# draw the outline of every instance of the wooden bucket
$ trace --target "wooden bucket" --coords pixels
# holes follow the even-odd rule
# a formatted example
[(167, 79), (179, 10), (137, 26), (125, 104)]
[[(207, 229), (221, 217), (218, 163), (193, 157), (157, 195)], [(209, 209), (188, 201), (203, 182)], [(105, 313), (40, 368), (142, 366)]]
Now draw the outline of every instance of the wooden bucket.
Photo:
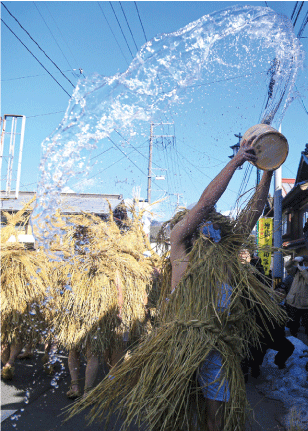
[(252, 144), (252, 146), (256, 153), (258, 161), (253, 164), (263, 170), (275, 170), (283, 164), (288, 154), (289, 149), (287, 139), (278, 131), (272, 127), (266, 124), (258, 124), (248, 129), (243, 136), (240, 145), (242, 144), (243, 140), (249, 140), (251, 137), (256, 136)]

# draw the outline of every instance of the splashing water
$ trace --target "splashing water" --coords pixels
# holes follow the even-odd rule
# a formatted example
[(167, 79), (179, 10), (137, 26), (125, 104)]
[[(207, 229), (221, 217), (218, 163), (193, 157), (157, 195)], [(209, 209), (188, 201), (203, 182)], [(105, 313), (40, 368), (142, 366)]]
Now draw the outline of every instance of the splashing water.
[[(234, 123), (237, 130), (246, 130), (252, 125), (262, 121), (278, 127), (293, 96), (292, 91), (298, 70), (303, 62), (303, 51), (293, 32), (292, 24), (288, 18), (277, 14), (269, 8), (244, 6), (240, 5), (207, 15), (171, 34), (161, 34), (145, 44), (125, 72), (108, 78), (96, 74), (78, 82), (61, 124), (43, 143), (43, 154), (41, 162), (37, 204), (32, 217), (36, 218), (35, 224), (40, 226), (40, 243), (46, 243), (62, 231), (53, 220), (53, 215), (60, 204), (60, 194), (66, 187), (78, 192), (112, 192), (106, 189), (106, 177), (100, 175), (100, 171), (104, 171), (97, 161), (91, 161), (113, 142), (125, 158), (132, 142), (136, 145), (149, 136), (149, 122), (160, 123), (170, 115), (177, 127), (177, 136), (181, 135), (186, 142), (202, 142), (202, 150), (207, 145), (214, 151), (221, 151), (227, 136), (234, 135)], [(275, 83), (267, 95), (270, 80)], [(123, 141), (116, 145), (115, 140), (119, 141), (119, 135)], [(170, 145), (165, 151), (173, 151)]]

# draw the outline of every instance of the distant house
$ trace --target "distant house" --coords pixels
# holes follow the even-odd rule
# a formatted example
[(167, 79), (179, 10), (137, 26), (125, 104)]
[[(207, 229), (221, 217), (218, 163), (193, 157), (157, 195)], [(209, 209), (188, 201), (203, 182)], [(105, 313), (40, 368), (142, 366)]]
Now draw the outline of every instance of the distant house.
[[(303, 235), (303, 228), (308, 218), (308, 144), (306, 144), (305, 150), (301, 154), (297, 175), (293, 186), (283, 198), (282, 203), (282, 212), (283, 248), (291, 253), (295, 252), (297, 254), (307, 254), (307, 251)], [(291, 180), (288, 180), (290, 184), (286, 187), (291, 187)]]
[[(95, 214), (103, 219), (107, 219), (109, 216), (109, 203), (116, 219), (122, 219), (124, 214), (122, 209), (118, 207), (125, 202), (122, 195), (98, 194), (87, 194), (65, 193), (60, 194), (61, 200), (61, 212), (66, 215), (73, 214), (80, 214), (83, 212), (87, 212)], [(29, 192), (19, 191), (18, 199), (12, 198), (1, 198), (1, 226), (6, 225), (6, 220), (3, 214), (3, 211), (13, 213), (20, 210), (35, 196), (36, 192)], [(32, 235), (31, 227), (29, 223), (24, 226), (19, 226), (20, 230), (19, 241), (25, 243), (34, 243), (34, 238)], [(30, 214), (31, 210), (27, 212)]]

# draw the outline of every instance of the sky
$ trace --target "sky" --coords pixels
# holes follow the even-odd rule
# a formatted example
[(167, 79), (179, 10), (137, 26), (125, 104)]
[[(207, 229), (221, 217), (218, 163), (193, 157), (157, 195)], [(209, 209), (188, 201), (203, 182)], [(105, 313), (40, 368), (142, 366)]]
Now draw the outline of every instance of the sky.
[[(20, 190), (35, 191), (39, 177), (39, 167), (42, 154), (41, 143), (56, 130), (63, 118), (76, 84), (95, 73), (103, 77), (108, 77), (125, 72), (141, 47), (157, 35), (172, 33), (205, 15), (237, 5), (268, 6), (276, 12), (291, 18), (296, 2), (232, 2), (193, 2), (137, 1), (109, 2), (79, 1), (41, 2), (1, 2), (1, 115), (10, 114), (26, 116), (26, 121), (20, 185)], [(153, 127), (152, 202), (163, 197), (165, 201), (157, 208), (157, 218), (166, 219), (172, 215), (178, 204), (186, 206), (196, 202), (207, 185), (229, 160), (232, 151), (230, 147), (239, 141), (233, 134), (243, 133), (251, 126), (258, 123), (267, 90), (264, 86), (257, 90), (257, 97), (253, 92), (254, 82), (247, 81), (246, 86), (227, 81), (220, 86), (216, 83), (207, 91), (191, 91), (190, 109), (186, 98), (184, 107), (164, 112), (161, 118), (165, 125)], [(150, 129), (149, 123), (135, 140), (122, 132), (112, 136), (112, 141), (99, 142), (98, 148), (89, 155), (90, 160), (95, 159), (92, 175), (97, 181), (84, 192), (122, 194), (124, 198), (130, 198), (139, 187), (140, 198), (147, 198), (147, 175)], [(308, 93), (307, 58), (299, 72), (296, 84), (300, 96), (295, 99), (287, 110), (282, 123), (282, 133), (287, 137), (289, 144), (289, 155), (282, 169), (282, 178), (296, 178), (301, 153), (308, 142)], [(245, 164), (243, 169), (236, 172), (226, 192), (218, 203), (218, 209), (225, 212), (234, 206), (245, 177), (248, 173)], [(304, 3), (299, 13), (299, 8), (302, 2), (298, 2), (293, 19), (299, 14), (294, 29), (296, 36), (308, 11), (308, 3)], [(307, 54), (308, 24), (299, 40)], [(255, 167), (251, 172), (246, 191), (255, 186), (256, 172)], [(7, 156), (3, 159), (1, 190), (5, 185)], [(248, 104), (252, 107), (251, 115), (245, 114)], [(83, 177), (77, 175), (76, 182), (83, 183)], [(4, 157), (9, 146), (5, 140)], [(75, 187), (69, 183), (68, 187), (76, 192)], [(12, 175), (16, 177), (16, 164)]]

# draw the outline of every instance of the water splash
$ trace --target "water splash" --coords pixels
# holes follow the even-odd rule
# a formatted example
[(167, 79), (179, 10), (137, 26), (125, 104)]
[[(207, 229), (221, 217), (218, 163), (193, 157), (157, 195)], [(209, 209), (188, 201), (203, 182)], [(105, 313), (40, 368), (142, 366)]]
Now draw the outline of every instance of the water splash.
[[(298, 69), (303, 63), (303, 51), (293, 32), (292, 24), (288, 18), (277, 14), (269, 8), (244, 6), (240, 5), (204, 16), (172, 34), (160, 34), (142, 47), (126, 72), (107, 77), (96, 74), (78, 82), (61, 124), (43, 143), (43, 154), (40, 166), (40, 178), (38, 188), (38, 201), (32, 217), (36, 217), (34, 224), (41, 226), (39, 234), (41, 243), (48, 242), (61, 231), (53, 217), (55, 211), (61, 204), (60, 192), (72, 189), (78, 192), (97, 189), (102, 192), (98, 165), (92, 161), (105, 145), (115, 141), (115, 136), (122, 136), (122, 148), (129, 147), (131, 142), (148, 137), (149, 122), (159, 122), (168, 114), (177, 123), (177, 128), (188, 141), (193, 137), (204, 142), (205, 132), (209, 140), (208, 145), (221, 151), (220, 140), (231, 133), (230, 124), (235, 124), (243, 130), (258, 122), (264, 121), (278, 127), (289, 104), (294, 96), (292, 92)], [(265, 97), (270, 82), (274, 82), (266, 102)], [(126, 152), (120, 149), (125, 156)]]

